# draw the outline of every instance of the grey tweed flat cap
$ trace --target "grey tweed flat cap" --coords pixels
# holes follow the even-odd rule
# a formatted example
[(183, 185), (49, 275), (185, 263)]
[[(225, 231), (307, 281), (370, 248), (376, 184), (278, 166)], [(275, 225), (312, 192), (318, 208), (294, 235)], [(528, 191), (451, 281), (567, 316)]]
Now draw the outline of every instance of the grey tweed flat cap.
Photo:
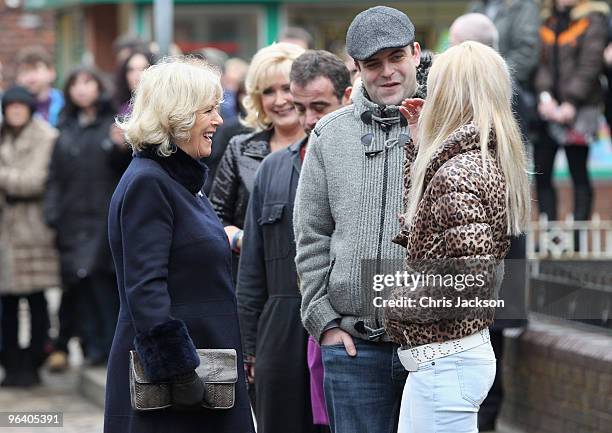
[(376, 6), (361, 12), (354, 18), (347, 32), (346, 41), (346, 48), (349, 55), (356, 60), (365, 60), (383, 49), (404, 47), (414, 42), (415, 34), (415, 30), (414, 26), (406, 14), (394, 8), (383, 6)]

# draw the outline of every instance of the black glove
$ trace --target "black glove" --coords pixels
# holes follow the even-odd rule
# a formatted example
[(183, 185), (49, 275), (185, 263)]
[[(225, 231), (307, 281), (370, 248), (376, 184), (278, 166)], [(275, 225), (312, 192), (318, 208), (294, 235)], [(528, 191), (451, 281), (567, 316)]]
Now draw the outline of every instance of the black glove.
[(204, 386), (201, 380), (198, 376), (195, 371), (191, 371), (191, 372), (175, 376), (171, 380), (172, 403), (177, 406), (192, 406), (201, 404), (203, 400), (204, 390)]

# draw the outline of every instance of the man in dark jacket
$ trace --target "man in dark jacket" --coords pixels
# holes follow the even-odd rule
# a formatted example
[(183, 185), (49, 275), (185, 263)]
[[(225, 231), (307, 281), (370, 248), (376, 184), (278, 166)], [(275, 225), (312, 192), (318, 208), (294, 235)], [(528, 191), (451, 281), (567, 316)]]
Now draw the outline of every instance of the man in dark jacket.
[[(244, 351), (249, 362), (247, 369), (249, 381), (255, 381), (256, 403), (255, 412), (259, 431), (263, 433), (306, 433), (322, 431), (313, 422), (310, 397), (308, 366), (306, 362), (307, 335), (300, 321), (300, 296), (295, 265), (295, 245), (292, 220), (294, 201), (302, 162), (307, 146), (307, 139), (303, 139), (287, 148), (272, 154), (264, 159), (257, 173), (247, 211), (239, 271), (237, 293)], [(305, 132), (309, 134), (320, 118), (348, 103), (350, 92), (350, 75), (342, 61), (327, 51), (308, 51), (296, 59), (291, 70), (291, 91), (296, 109)]]
[(519, 114), (519, 121), (523, 129), (528, 133), (527, 129), (536, 119), (537, 115), (533, 84), (535, 72), (537, 68), (540, 45), (539, 33), (540, 19), (539, 7), (534, 0), (478, 0), (470, 2), (469, 12), (482, 13), (492, 20), (498, 31), (499, 36), (497, 49), (507, 62), (515, 82), (515, 109)]
[(533, 0), (479, 0), (471, 2), (469, 11), (481, 13), (488, 16), (494, 23), (499, 33), (499, 51), (509, 65), (515, 79), (522, 88), (529, 90), (532, 86), (532, 80), (538, 63), (540, 18), (538, 6)]

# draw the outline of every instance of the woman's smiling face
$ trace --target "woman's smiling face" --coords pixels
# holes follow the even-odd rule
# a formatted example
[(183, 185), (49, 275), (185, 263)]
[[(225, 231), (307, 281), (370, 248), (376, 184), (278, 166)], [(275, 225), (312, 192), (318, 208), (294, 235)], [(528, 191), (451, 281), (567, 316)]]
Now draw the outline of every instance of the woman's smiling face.
[(190, 132), (191, 137), (190, 140), (183, 144), (178, 144), (181, 149), (195, 159), (201, 159), (210, 156), (212, 149), (212, 137), (218, 127), (224, 123), (219, 113), (219, 104), (196, 112), (196, 121)]
[(293, 98), (290, 91), (289, 79), (282, 74), (278, 74), (269, 86), (263, 89), (261, 96), (261, 103), (265, 114), (275, 128), (292, 127), (299, 123), (299, 119), (293, 103)]

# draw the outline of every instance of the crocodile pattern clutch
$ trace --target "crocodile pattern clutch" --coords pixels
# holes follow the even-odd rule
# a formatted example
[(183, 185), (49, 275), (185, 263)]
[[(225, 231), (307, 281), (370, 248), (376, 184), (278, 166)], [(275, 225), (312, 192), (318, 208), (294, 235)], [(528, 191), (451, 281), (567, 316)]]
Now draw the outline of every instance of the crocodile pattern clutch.
[[(196, 349), (201, 362), (196, 372), (204, 384), (204, 394), (201, 406), (208, 409), (231, 409), (235, 402), (235, 384), (237, 380), (237, 355), (235, 349)], [(132, 349), (129, 356), (129, 377), (131, 404), (134, 411), (147, 411), (164, 409), (172, 406), (171, 384), (169, 381), (153, 382), (146, 377), (139, 358), (137, 352)]]

